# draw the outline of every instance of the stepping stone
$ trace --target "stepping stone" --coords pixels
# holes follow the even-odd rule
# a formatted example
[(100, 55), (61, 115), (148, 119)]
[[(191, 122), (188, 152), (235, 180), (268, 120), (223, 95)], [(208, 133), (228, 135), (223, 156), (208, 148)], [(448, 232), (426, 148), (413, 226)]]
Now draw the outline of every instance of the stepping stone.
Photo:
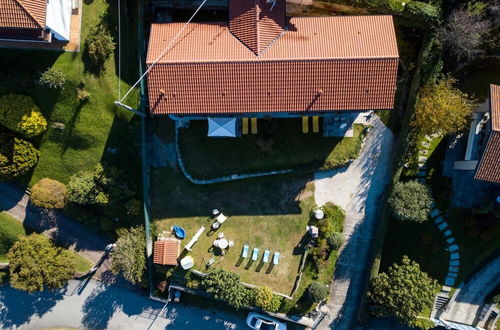
[(460, 258), (460, 254), (457, 252), (453, 252), (455, 253), (451, 253), (450, 256), (450, 260), (459, 260)]
[(459, 267), (451, 266), (450, 266), (448, 270), (448, 272), (451, 272), (458, 273), (459, 269)]
[(451, 291), (452, 287), (444, 285), (443, 285), (441, 289), (442, 292), (449, 293)]
[(451, 277), (446, 277), (445, 281), (445, 285), (448, 286), (449, 286), (453, 287), (455, 284), (455, 278)]
[(447, 275), (447, 277), (457, 278), (458, 277), (458, 273), (454, 272), (449, 272)]
[(451, 230), (448, 230), (444, 232), (444, 236), (447, 237), (452, 235), (452, 234)]
[(431, 140), (432, 142), (432, 137), (428, 135), (425, 135), (425, 139), (430, 142)]
[(444, 230), (448, 227), (448, 226), (447, 222), (444, 222), (442, 223), (438, 226), (439, 230), (443, 231)]
[(427, 155), (428, 154), (428, 150), (427, 149), (423, 149), (419, 151), (419, 154), (423, 155)]
[(421, 145), (426, 148), (429, 148), (430, 147), (430, 143), (426, 141), (422, 141)]
[(458, 267), (460, 265), (460, 261), (458, 260), (453, 260), (449, 262), (449, 265), (454, 267)]
[(442, 216), (439, 216), (435, 218), (434, 221), (436, 224), (439, 224), (444, 220)]
[(459, 250), (459, 249), (458, 245), (454, 244), (452, 245), (450, 245), (448, 249), (449, 249), (449, 252), (455, 252)]
[(418, 158), (418, 162), (420, 163), (424, 163), (426, 162), (428, 158), (425, 156), (419, 156)]
[(445, 241), (449, 244), (452, 244), (455, 240), (453, 237), (451, 238), (449, 238)]
[(439, 209), (436, 208), (434, 209), (430, 212), (430, 215), (433, 219), (434, 218), (439, 215), (441, 214), (439, 213), (441, 213)]

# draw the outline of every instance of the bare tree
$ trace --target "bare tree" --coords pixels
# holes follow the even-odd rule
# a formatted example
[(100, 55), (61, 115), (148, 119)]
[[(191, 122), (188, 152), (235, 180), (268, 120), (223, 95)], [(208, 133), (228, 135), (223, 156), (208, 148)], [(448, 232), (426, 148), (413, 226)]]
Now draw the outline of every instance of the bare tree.
[(437, 34), (440, 40), (457, 59), (459, 62), (464, 61), (470, 61), (480, 55), (484, 54), (485, 50), (485, 42), (491, 28), (491, 23), (481, 15), (474, 14), (464, 8), (453, 10), (445, 26), (438, 30)]

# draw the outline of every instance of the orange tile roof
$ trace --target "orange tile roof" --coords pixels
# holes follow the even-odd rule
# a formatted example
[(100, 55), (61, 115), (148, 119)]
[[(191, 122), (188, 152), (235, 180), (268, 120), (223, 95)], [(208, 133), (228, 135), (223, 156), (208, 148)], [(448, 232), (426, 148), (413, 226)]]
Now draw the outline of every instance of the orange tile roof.
[(156, 241), (155, 240), (154, 247), (153, 261), (155, 264), (168, 265), (177, 265), (177, 259), (179, 255), (180, 251), (180, 241), (174, 238), (167, 238), (166, 240)]
[[(271, 46), (257, 56), (230, 33), (226, 23), (199, 24), (191, 23), (175, 44), (148, 74), (149, 101), (152, 114), (207, 115), (215, 114), (324, 111), (387, 109), (393, 108), (399, 59), (392, 16), (350, 16), (352, 17), (291, 18), (286, 32), (273, 42)], [(163, 49), (180, 29), (183, 23), (152, 24), (147, 60), (149, 65), (160, 55)]]
[(490, 85), (490, 111), (491, 115), (492, 131), (482, 156), (477, 170), (475, 175), (475, 179), (493, 182), (500, 183), (500, 86), (496, 85)]
[(46, 11), (47, 5), (46, 0), (0, 0), (0, 28), (9, 28), (32, 29), (44, 29), (46, 20)]

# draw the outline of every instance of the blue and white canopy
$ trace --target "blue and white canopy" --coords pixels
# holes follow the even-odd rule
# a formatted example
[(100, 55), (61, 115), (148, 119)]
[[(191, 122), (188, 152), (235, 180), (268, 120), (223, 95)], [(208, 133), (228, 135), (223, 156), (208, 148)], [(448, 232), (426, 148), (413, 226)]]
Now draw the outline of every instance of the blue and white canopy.
[(212, 117), (208, 117), (208, 137), (236, 137), (236, 118), (226, 118)]

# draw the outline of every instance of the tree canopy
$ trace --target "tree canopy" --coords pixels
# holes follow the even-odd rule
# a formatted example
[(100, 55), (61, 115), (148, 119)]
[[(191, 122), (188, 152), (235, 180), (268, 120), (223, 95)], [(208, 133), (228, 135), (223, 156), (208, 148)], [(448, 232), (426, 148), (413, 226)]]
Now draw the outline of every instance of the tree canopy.
[(0, 175), (15, 177), (26, 174), (33, 166), (35, 166), (38, 160), (40, 152), (28, 141), (22, 139), (8, 132), (3, 132), (0, 127)]
[(214, 298), (223, 300), (236, 309), (246, 306), (248, 303), (248, 295), (246, 291), (250, 291), (240, 285), (240, 278), (237, 274), (225, 270), (221, 268), (216, 268), (203, 279), (201, 284), (205, 289), (207, 293), (211, 294)]
[(407, 182), (400, 182), (396, 183), (388, 200), (390, 206), (396, 218), (403, 221), (424, 222), (428, 220), (428, 215), (431, 210), (432, 198), (429, 190), (425, 185), (415, 181), (409, 181)]
[(421, 88), (416, 106), (416, 111), (414, 124), (422, 134), (428, 134), (437, 133), (443, 135), (453, 134), (466, 128), (469, 123), (472, 113), (474, 105), (473, 101), (464, 93), (454, 87), (455, 80), (451, 78), (445, 78), (427, 85)]
[(64, 208), (67, 196), (67, 191), (66, 186), (62, 183), (58, 181), (47, 178), (43, 178), (32, 187), (31, 191), (31, 201), (36, 205), (43, 208), (52, 209), (59, 209)]
[(419, 265), (404, 255), (401, 264), (395, 264), (389, 268), (387, 273), (379, 273), (372, 281), (370, 290), (368, 294), (371, 304), (371, 312), (378, 317), (395, 317), (400, 323), (411, 326), (418, 322), (417, 316), (426, 309), (432, 307), (435, 295), (435, 291), (438, 287), (437, 281), (429, 277), (427, 273), (421, 271)]
[(71, 255), (70, 251), (56, 246), (46, 237), (40, 234), (32, 234), (28, 236), (22, 237), (12, 246), (7, 255), (9, 262), (10, 279), (12, 287), (30, 292), (42, 291), (44, 288), (55, 289), (63, 287), (67, 281), (73, 277), (76, 267), (74, 260)]
[(131, 228), (118, 231), (119, 238), (116, 242), (116, 246), (111, 253), (112, 263), (111, 268), (112, 274), (117, 274), (121, 273), (127, 280), (134, 284), (139, 283), (142, 279), (146, 266), (146, 253), (145, 232), (143, 227), (133, 227)]

